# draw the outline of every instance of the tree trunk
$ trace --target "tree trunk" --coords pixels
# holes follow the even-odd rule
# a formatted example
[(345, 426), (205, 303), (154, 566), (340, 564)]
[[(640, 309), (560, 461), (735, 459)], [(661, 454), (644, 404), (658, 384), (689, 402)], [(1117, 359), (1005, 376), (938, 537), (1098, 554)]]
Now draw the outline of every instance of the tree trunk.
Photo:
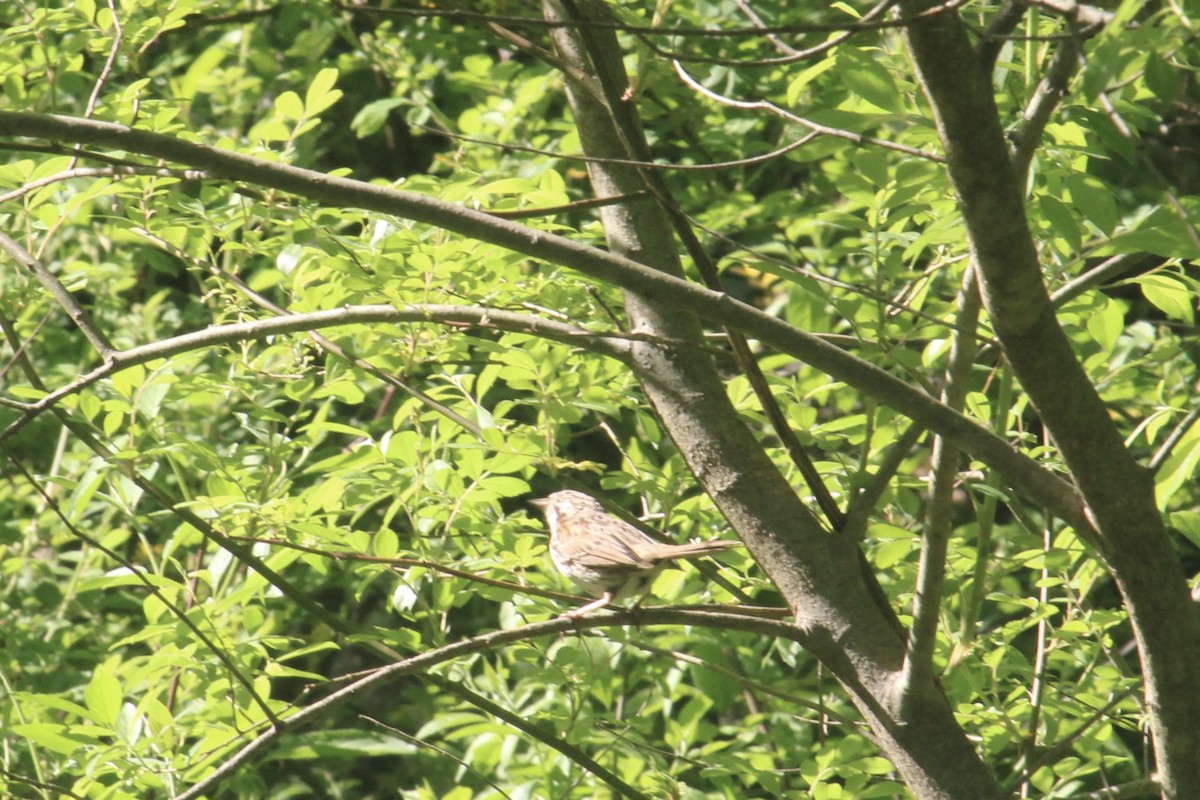
[[(1043, 281), (1034, 240), (1027, 223), (1020, 182), (1009, 157), (988, 74), (974, 52), (956, 12), (944, 11), (907, 28), (907, 40), (923, 87), (932, 105), (947, 157), (948, 171), (960, 198), (971, 249), (980, 273), (984, 301), (1010, 363), (1057, 445), (1085, 501), (1110, 570), (1125, 602), (1136, 635), (1145, 685), (1146, 707), (1164, 798), (1200, 798), (1200, 621), (1191, 603), (1184, 573), (1155, 502), (1153, 477), (1130, 455), (1103, 401), (1087, 377), (1057, 319)], [(910, 0), (901, 4), (906, 17), (928, 10), (932, 3)]]
[[(920, 799), (986, 800), (1005, 796), (957, 723), (942, 692), (931, 681), (913, 688), (909, 717), (898, 716), (904, 647), (883, 611), (874, 602), (861, 573), (857, 542), (825, 531), (775, 467), (747, 427), (740, 423), (710, 358), (702, 348), (663, 342), (702, 342), (698, 318), (667, 298), (625, 293), (625, 307), (633, 330), (665, 341), (633, 341), (633, 369), (661, 421), (695, 475), (787, 600), (796, 620), (812, 637), (810, 648), (842, 682), (872, 728), (877, 742)], [(594, 159), (639, 159), (646, 149), (635, 113), (619, 97), (627, 83), (615, 37), (609, 29), (563, 27), (554, 29), (556, 48), (566, 67), (569, 97), (585, 152)], [(682, 276), (669, 214), (652, 198), (605, 206), (601, 213), (611, 250), (673, 275)], [(648, 184), (636, 167), (592, 161), (587, 168), (597, 197), (645, 192)], [(608, 19), (603, 3), (574, 3), (545, 0), (546, 17), (557, 20)]]

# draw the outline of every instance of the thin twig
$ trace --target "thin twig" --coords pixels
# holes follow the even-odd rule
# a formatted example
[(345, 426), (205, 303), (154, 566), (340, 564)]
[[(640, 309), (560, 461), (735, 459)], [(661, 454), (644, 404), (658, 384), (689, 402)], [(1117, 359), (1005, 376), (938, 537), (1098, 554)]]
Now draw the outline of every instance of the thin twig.
[(1108, 25), (1114, 18), (1114, 12), (1097, 7), (1077, 2), (1077, 0), (1022, 0), (1026, 5), (1036, 7), (1059, 14), (1071, 22), (1087, 27)]
[(355, 14), (395, 16), (440, 17), (454, 20), (545, 28), (588, 28), (614, 30), (628, 33), (677, 37), (719, 38), (758, 37), (767, 35), (792, 34), (834, 33), (905, 28), (913, 23), (949, 13), (965, 4), (966, 0), (950, 0), (908, 17), (886, 20), (847, 23), (809, 24), (800, 23), (757, 27), (721, 29), (702, 27), (664, 27), (627, 24), (616, 20), (582, 20), (546, 19), (542, 17), (497, 15), (460, 9), (442, 8), (384, 8), (355, 6), (336, 1), (332, 3), (335, 8)]
[(1200, 418), (1200, 406), (1196, 406), (1177, 424), (1151, 459), (1146, 468), (1151, 472), (1157, 472), (1167, 460), (1179, 443)]
[(821, 714), (847, 729), (870, 740), (874, 739), (870, 729), (859, 721), (830, 711), (825, 705), (783, 691), (773, 686), (747, 677), (744, 673), (724, 667), (681, 650), (662, 648), (640, 640), (629, 640), (626, 645), (643, 651), (672, 659), (699, 667), (754, 691)]
[(484, 585), (505, 589), (517, 594), (526, 594), (562, 602), (576, 602), (581, 605), (591, 600), (526, 584), (522, 584), (497, 579), (449, 566), (432, 560), (416, 558), (376, 556), (355, 551), (336, 551), (305, 545), (285, 539), (244, 536), (230, 537), (241, 542), (279, 547), (322, 557), (341, 562), (354, 562), (383, 564), (392, 566), (419, 567)]
[(278, 724), (279, 720), (269, 704), (257, 691), (252, 680), (245, 675), (237, 663), (220, 647), (202, 631), (185, 611), (174, 603), (146, 574), (145, 570), (83, 531), (68, 518), (58, 503), (27, 468), (17, 454), (4, 444), (0, 444), (0, 448), (28, 483), (42, 498), (51, 512), (72, 535), (123, 567), (143, 584), (152, 596), (158, 600), (219, 660), (272, 724)]
[(472, 763), (437, 745), (409, 734), (376, 718), (366, 714), (360, 714), (359, 718), (411, 743), (416, 747), (430, 750), (458, 764), (460, 769), (472, 774), (481, 781), (487, 784), (499, 795), (507, 800), (512, 800), (511, 796), (501, 788), (498, 784), (476, 768)]
[[(921, 688), (933, 681), (933, 663), (936, 647), (949, 539), (953, 526), (953, 505), (961, 450), (939, 435), (934, 441), (931, 489), (918, 567), (917, 586), (913, 604), (913, 622), (907, 645), (903, 670), (900, 717), (908, 718)], [(973, 335), (955, 335), (946, 371), (942, 402), (959, 411), (964, 405), (977, 349)], [(956, 320), (970, 332), (977, 326), (982, 305), (975, 266), (972, 262), (966, 268), (958, 295)]]
[(11, 258), (34, 275), (37, 279), (51, 294), (97, 351), (104, 361), (109, 362), (116, 352), (111, 343), (102, 331), (93, 324), (90, 315), (67, 289), (42, 263), (8, 235), (0, 231), (0, 249), (8, 253)]
[(870, 519), (870, 514), (876, 507), (881, 497), (909, 454), (926, 430), (916, 423), (911, 423), (908, 427), (887, 449), (876, 471), (859, 491), (853, 495), (849, 503), (844, 524), (841, 533), (845, 536), (856, 539), (862, 539)]
[(83, 116), (91, 117), (99, 100), (100, 95), (111, 74), (113, 68), (123, 40), (123, 29), (119, 17), (118, 9), (114, 0), (107, 0), (107, 4), (111, 12), (114, 31), (113, 42), (106, 60), (89, 96)]
[(74, 168), (25, 183), (9, 192), (0, 195), (0, 203), (4, 203), (26, 195), (39, 188), (59, 182), (80, 178), (135, 176), (173, 177), (182, 180), (203, 180), (211, 177), (202, 171), (186, 169), (181, 170), (150, 166), (119, 165), (101, 168), (97, 167)]
[[(1043, 706), (1049, 645), (1049, 627), (1045, 613), (1040, 613), (1036, 628), (1036, 645), (1032, 681), (1029, 691), (1029, 702), (1030, 712), (1026, 724), (1027, 735), (1021, 745), (1024, 758), (1029, 762), (1031, 753), (1036, 753), (1041, 715)], [(1040, 576), (1038, 601), (1041, 610), (1047, 609), (1049, 602), (1049, 552), (1052, 546), (1053, 533), (1048, 523), (1042, 531), (1043, 549), (1044, 558)], [(1031, 786), (1030, 779), (1021, 782), (1019, 793), (1022, 798), (1028, 797)]]
[(689, 86), (702, 95), (722, 105), (741, 109), (766, 111), (822, 135), (845, 139), (861, 145), (869, 144), (938, 163), (946, 163), (943, 156), (894, 142), (823, 125), (799, 116), (765, 100), (749, 101), (737, 100), (720, 94), (704, 86), (686, 71), (677, 59), (673, 62), (677, 75)]
[[(776, 159), (811, 142), (819, 133), (811, 132), (797, 140), (774, 150), (734, 160), (701, 164), (685, 164), (629, 159), (624, 159), (590, 156), (583, 154), (566, 154), (540, 148), (472, 137), (439, 127), (410, 123), (410, 127), (460, 141), (488, 146), (507, 151), (524, 152), (556, 159), (586, 163), (612, 164), (667, 171), (718, 171), (756, 165)], [(635, 195), (620, 195), (621, 198), (635, 199)]]
[(311, 333), (316, 329), (350, 324), (396, 322), (453, 324), (533, 334), (569, 343), (587, 342), (597, 352), (622, 360), (625, 350), (618, 340), (639, 338), (637, 334), (594, 332), (534, 317), (475, 306), (419, 305), (400, 308), (389, 305), (367, 305), (300, 313), (286, 313), (274, 318), (214, 326), (121, 351), (113, 351), (105, 363), (25, 407), (25, 413), (0, 433), (0, 440), (10, 437), (38, 415), (68, 396), (77, 393), (87, 386), (123, 370), (159, 358), (164, 358), (199, 349), (287, 333)]
[[(688, 54), (656, 45), (648, 36), (639, 34), (639, 40), (656, 55), (669, 60), (677, 60), (683, 63), (696, 63), (720, 66), (728, 66), (742, 69), (749, 68), (776, 67), (812, 59), (838, 47), (852, 37), (866, 30), (863, 26), (850, 30), (846, 30), (822, 43), (800, 50), (788, 46), (774, 34), (767, 34), (767, 38), (779, 49), (785, 52), (784, 56), (760, 59), (740, 59)], [(894, 6), (897, 0), (885, 0), (871, 9), (860, 18), (860, 24), (868, 23)]]
[(1122, 274), (1147, 256), (1143, 253), (1115, 255), (1059, 287), (1050, 296), (1052, 304), (1057, 308), (1094, 287)]

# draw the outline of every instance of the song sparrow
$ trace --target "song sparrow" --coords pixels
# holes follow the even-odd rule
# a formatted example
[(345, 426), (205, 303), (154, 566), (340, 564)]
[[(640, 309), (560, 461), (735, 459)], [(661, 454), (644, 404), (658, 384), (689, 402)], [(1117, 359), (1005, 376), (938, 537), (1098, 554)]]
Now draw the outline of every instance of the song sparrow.
[(571, 580), (598, 599), (579, 608), (563, 613), (564, 617), (575, 618), (619, 600), (635, 596), (641, 601), (666, 561), (693, 557), (738, 546), (736, 541), (711, 541), (676, 545), (659, 543), (631, 525), (607, 513), (598, 501), (581, 492), (564, 490), (530, 502), (543, 512), (550, 532), (549, 550), (556, 567)]

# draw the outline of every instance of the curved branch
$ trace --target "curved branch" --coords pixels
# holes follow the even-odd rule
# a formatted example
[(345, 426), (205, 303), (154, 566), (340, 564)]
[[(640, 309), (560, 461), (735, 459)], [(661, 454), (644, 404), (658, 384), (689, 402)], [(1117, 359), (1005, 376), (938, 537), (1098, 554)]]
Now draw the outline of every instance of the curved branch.
[[(784, 638), (810, 647), (814, 642), (797, 627), (788, 623), (761, 619), (724, 611), (706, 611), (666, 608), (641, 608), (632, 610), (606, 612), (573, 619), (557, 618), (512, 629), (491, 632), (450, 644), (400, 660), (356, 681), (298, 712), (244, 745), (205, 778), (177, 796), (176, 800), (194, 800), (209, 792), (263, 750), (275, 744), (285, 734), (310, 724), (362, 694), (379, 689), (405, 676), (426, 672), (435, 666), (461, 657), (536, 638), (599, 627), (634, 624), (643, 625), (686, 625), (750, 632), (765, 636)], [(618, 777), (557, 736), (543, 740), (604, 780), (615, 789), (626, 786)], [(642, 796), (634, 790), (631, 796)]]
[(636, 337), (636, 334), (596, 332), (527, 315), (473, 306), (437, 305), (417, 305), (400, 308), (388, 305), (366, 305), (287, 315), (269, 319), (215, 326), (110, 354), (105, 363), (64, 386), (25, 406), (25, 413), (0, 434), (0, 441), (13, 435), (35, 417), (61, 400), (100, 380), (136, 365), (198, 349), (288, 333), (307, 332), (328, 327), (364, 323), (426, 322), (528, 333), (557, 341), (577, 344), (586, 340), (592, 350), (619, 360), (625, 360), (627, 349), (620, 340)]
[(806, 128), (815, 133), (848, 140), (857, 144), (869, 144), (940, 163), (944, 162), (944, 158), (940, 155), (886, 140), (820, 124), (794, 114), (769, 101), (743, 101), (724, 96), (704, 86), (687, 72), (679, 61), (674, 61), (673, 66), (678, 76), (695, 91), (721, 105), (748, 110), (763, 110)]

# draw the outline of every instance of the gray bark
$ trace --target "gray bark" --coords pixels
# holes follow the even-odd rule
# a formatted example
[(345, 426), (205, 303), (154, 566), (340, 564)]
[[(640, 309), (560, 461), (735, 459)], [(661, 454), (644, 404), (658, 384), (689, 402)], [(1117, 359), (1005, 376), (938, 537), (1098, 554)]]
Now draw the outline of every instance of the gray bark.
[[(957, 723), (945, 698), (931, 679), (912, 687), (908, 715), (901, 717), (899, 693), (905, 649), (885, 614), (875, 603), (862, 576), (856, 542), (824, 531), (739, 418), (709, 357), (699, 348), (648, 342), (631, 343), (632, 368), (661, 421), (695, 475), (788, 602), (798, 624), (807, 630), (810, 648), (841, 681), (872, 728), (877, 741), (920, 799), (985, 800), (1004, 796)], [(572, 67), (571, 74), (591, 74), (599, 79), (585, 87), (568, 78), (568, 93), (585, 152), (593, 158), (631, 159), (630, 144), (641, 142), (636, 117), (603, 85), (626, 85), (619, 48), (610, 31), (562, 27), (553, 32), (560, 59)], [(682, 276), (669, 216), (654, 198), (605, 207), (602, 216), (609, 245), (615, 252), (672, 275)], [(699, 319), (670, 297), (649, 296), (630, 290), (624, 297), (633, 332), (651, 333), (668, 341), (701, 341)], [(597, 197), (615, 196), (646, 190), (647, 183), (635, 167), (591, 162), (589, 174)], [(573, 19), (577, 13), (604, 15), (604, 4), (576, 4), (546, 0), (543, 6), (549, 19)]]
[[(1145, 685), (1145, 702), (1164, 798), (1200, 798), (1200, 622), (1192, 606), (1183, 570), (1155, 504), (1153, 476), (1130, 455), (1099, 394), (1087, 377), (1057, 319), (1043, 281), (1033, 237), (1027, 224), (1020, 180), (1008, 154), (988, 72), (980, 65), (956, 12), (944, 12), (908, 27), (906, 38), (924, 90), (930, 100), (947, 156), (947, 168), (960, 199), (972, 254), (980, 274), (984, 302), (1012, 367), (1057, 445), (1084, 500), (1111, 573), (1125, 601), (1136, 636)], [(915, 15), (933, 5), (927, 1), (901, 2), (905, 15)]]

